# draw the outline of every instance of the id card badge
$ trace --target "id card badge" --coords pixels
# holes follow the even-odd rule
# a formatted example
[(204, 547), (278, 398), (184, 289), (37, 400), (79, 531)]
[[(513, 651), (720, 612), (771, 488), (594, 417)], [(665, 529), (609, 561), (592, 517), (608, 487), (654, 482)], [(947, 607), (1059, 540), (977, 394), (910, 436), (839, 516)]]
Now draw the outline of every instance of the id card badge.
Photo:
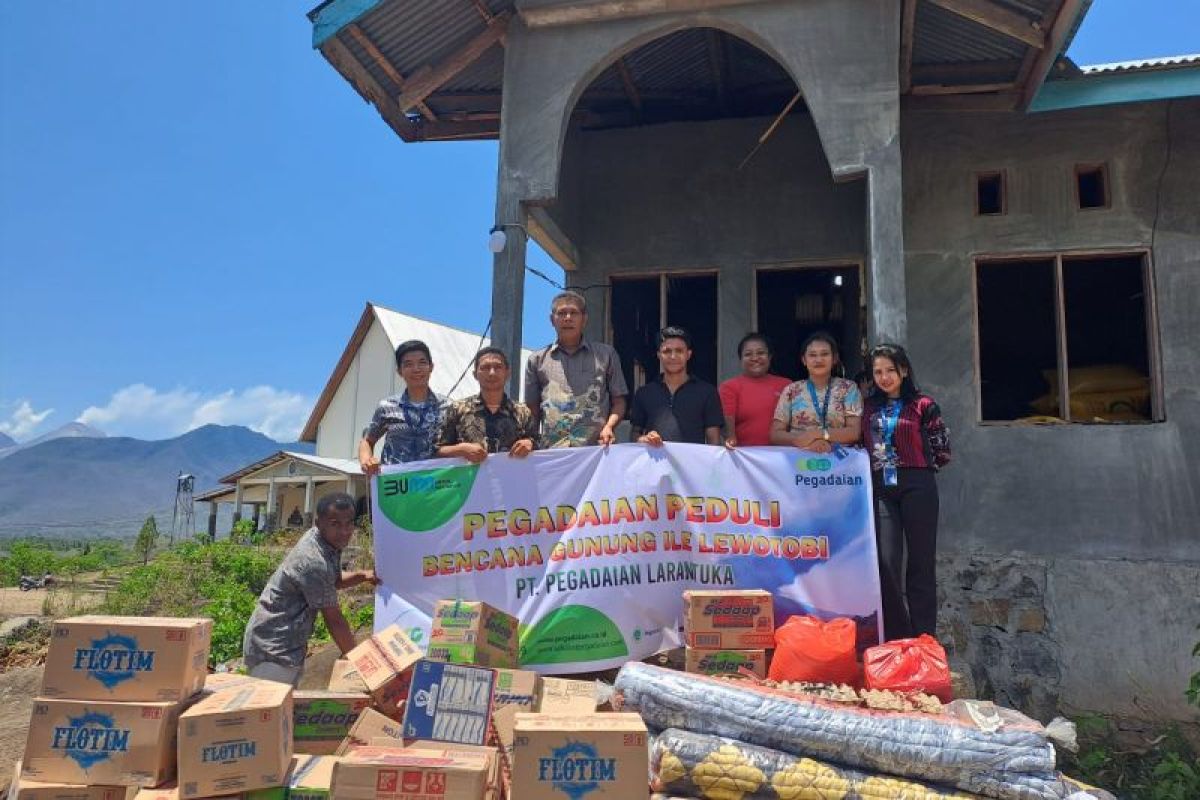
[(898, 486), (898, 473), (897, 469), (894, 465), (888, 464), (883, 467), (883, 482), (885, 486)]

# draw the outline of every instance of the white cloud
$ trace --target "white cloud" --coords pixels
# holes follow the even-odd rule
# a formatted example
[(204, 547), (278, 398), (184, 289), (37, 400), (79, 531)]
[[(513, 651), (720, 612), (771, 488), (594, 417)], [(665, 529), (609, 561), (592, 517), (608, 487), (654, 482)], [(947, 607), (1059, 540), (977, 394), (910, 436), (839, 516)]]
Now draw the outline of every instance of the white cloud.
[(17, 440), (21, 440), (35, 430), (47, 417), (53, 413), (54, 409), (46, 409), (42, 411), (35, 411), (28, 400), (21, 400), (8, 419), (0, 422), (0, 431)]
[(242, 425), (280, 441), (294, 441), (312, 408), (312, 399), (300, 394), (265, 386), (207, 394), (197, 391), (180, 388), (164, 391), (140, 383), (127, 386), (114, 393), (106, 405), (89, 407), (80, 414), (78, 421), (98, 427), (110, 435), (125, 435), (150, 439), (173, 437), (206, 424)]

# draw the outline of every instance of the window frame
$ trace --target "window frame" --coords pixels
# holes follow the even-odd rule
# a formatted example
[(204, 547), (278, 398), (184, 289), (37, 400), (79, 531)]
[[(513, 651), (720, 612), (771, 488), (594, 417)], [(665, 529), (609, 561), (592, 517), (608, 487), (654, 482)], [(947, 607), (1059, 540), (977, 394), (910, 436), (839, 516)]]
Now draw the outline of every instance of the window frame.
[[(1007, 216), (1009, 210), (1008, 195), (1008, 181), (1007, 168), (987, 170), (979, 170), (974, 173), (974, 191), (973, 216), (977, 218), (989, 218)], [(979, 186), (981, 179), (998, 177), (1000, 182), (1000, 211), (985, 213), (981, 211), (979, 200)]]
[[(972, 298), (973, 386), (975, 397), (975, 421), (977, 425), (993, 427), (1037, 427), (1015, 420), (987, 420), (982, 415), (982, 377), (979, 287), (979, 267), (990, 262), (1053, 261), (1055, 289), (1055, 322), (1060, 421), (1060, 425), (1083, 425), (1121, 427), (1127, 425), (1146, 425), (1166, 422), (1161, 360), (1158, 312), (1155, 288), (1156, 284), (1152, 251), (1146, 247), (1044, 251), (1031, 251), (1016, 253), (993, 252), (972, 254), (971, 258), (972, 272), (971, 286)], [(1066, 323), (1063, 284), (1063, 262), (1092, 258), (1121, 258), (1137, 258), (1141, 260), (1149, 372), (1151, 409), (1149, 420), (1117, 423), (1096, 423), (1086, 420), (1071, 420)]]

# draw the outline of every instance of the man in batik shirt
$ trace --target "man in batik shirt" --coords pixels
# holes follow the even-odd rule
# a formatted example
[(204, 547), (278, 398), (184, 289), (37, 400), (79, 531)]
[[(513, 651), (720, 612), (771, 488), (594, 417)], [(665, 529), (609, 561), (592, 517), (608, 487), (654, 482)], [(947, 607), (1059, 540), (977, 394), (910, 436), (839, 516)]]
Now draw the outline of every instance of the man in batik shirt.
[(504, 390), (510, 374), (509, 362), (503, 351), (495, 347), (485, 347), (477, 353), (474, 360), (474, 373), (481, 390), (479, 394), (453, 403), (446, 409), (437, 445), (437, 455), (441, 457), (461, 457), (479, 464), (490, 454), (505, 453), (518, 458), (526, 456), (536, 448), (536, 425), (528, 408), (512, 402)]

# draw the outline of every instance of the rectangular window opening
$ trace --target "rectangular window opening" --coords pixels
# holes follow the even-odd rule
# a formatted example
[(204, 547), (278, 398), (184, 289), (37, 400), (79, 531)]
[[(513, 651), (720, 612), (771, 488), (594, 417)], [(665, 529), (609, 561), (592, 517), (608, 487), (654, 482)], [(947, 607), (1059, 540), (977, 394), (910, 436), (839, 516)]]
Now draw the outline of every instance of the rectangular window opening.
[[(1043, 417), (1079, 423), (1134, 423), (1155, 421), (1151, 309), (1146, 293), (1149, 282), (1145, 257), (1141, 254), (1071, 255), (1041, 258), (980, 260), (976, 266), (980, 409), (982, 421), (1036, 421)], [(1065, 374), (1066, 391), (1059, 389)]]
[(690, 374), (716, 385), (718, 381), (718, 279), (716, 274), (664, 275), (612, 278), (610, 319), (613, 345), (620, 356), (627, 384), (632, 392), (658, 377), (657, 334), (664, 325), (682, 326), (692, 338), (693, 355), (688, 367)]
[(981, 216), (1002, 215), (1006, 213), (1006, 194), (1005, 177), (1002, 171), (980, 173), (976, 174), (976, 214)]
[(1079, 210), (1102, 208), (1107, 208), (1110, 204), (1107, 169), (1106, 164), (1076, 165), (1077, 198)]
[(808, 336), (817, 331), (830, 332), (838, 342), (840, 358), (847, 378), (853, 379), (863, 367), (863, 344), (865, 337), (865, 321), (860, 303), (860, 273), (857, 267), (807, 267), (761, 270), (756, 274), (757, 330), (770, 336), (772, 344), (772, 372), (797, 381), (807, 376), (801, 362), (800, 346)]

